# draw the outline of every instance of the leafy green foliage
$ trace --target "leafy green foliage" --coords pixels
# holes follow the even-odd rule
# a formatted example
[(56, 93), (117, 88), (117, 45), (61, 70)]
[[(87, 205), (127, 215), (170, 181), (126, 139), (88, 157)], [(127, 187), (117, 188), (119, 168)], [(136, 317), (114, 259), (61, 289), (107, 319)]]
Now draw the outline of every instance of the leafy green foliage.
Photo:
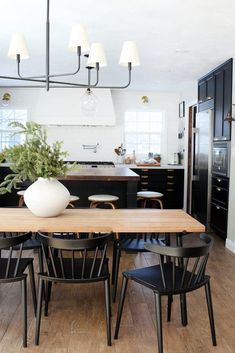
[(26, 180), (35, 181), (38, 177), (49, 178), (56, 178), (65, 176), (68, 171), (74, 169), (75, 165), (70, 165), (69, 163), (65, 163), (63, 159), (69, 154), (61, 150), (62, 143), (61, 141), (57, 141), (51, 145), (48, 144), (46, 130), (40, 125), (33, 122), (27, 122), (24, 124), (17, 122), (11, 122), (9, 125), (16, 129), (15, 134), (25, 134), (25, 142), (3, 150), (0, 154), (0, 163), (6, 160), (10, 165), (12, 173), (7, 175), (4, 180), (0, 185), (0, 194), (4, 194), (8, 192), (11, 192), (12, 188), (17, 188), (18, 184)]

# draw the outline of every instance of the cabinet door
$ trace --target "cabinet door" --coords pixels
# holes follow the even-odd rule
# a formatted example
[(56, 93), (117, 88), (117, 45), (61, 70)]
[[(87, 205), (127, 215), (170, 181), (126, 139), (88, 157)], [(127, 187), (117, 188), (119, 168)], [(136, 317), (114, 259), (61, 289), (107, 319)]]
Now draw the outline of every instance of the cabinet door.
[(223, 118), (222, 135), (224, 140), (230, 140), (231, 138), (231, 126), (229, 122), (223, 120), (227, 117), (227, 113), (231, 113), (232, 107), (232, 65), (230, 64), (229, 66), (225, 68), (224, 73), (224, 92), (223, 111)]
[(198, 86), (198, 103), (201, 103), (205, 101), (207, 96), (207, 84), (206, 80), (202, 80), (204, 81), (199, 81)]
[(214, 98), (214, 76), (213, 74), (207, 78), (206, 81), (206, 99), (209, 100)]
[(215, 74), (215, 100), (214, 119), (214, 140), (221, 140), (222, 138), (223, 115), (223, 92), (224, 74), (223, 70)]

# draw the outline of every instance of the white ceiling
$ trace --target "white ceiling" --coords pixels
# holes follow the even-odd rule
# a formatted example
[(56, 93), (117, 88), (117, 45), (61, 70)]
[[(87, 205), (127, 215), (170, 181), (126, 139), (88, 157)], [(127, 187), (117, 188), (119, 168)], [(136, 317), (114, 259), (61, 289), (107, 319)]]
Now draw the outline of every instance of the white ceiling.
[[(51, 0), (51, 71), (59, 73), (73, 70), (76, 66), (76, 55), (67, 52), (67, 45), (71, 27), (75, 23), (82, 23), (86, 26), (91, 42), (96, 41), (102, 42), (105, 47), (109, 66), (100, 70), (101, 84), (120, 84), (125, 83), (127, 76), (125, 68), (119, 67), (118, 62), (123, 40), (135, 40), (139, 48), (141, 60), (141, 66), (133, 69), (133, 81), (130, 88), (140, 90), (182, 91), (187, 89), (198, 78), (229, 58), (234, 56), (235, 50), (235, 0), (102, 0)], [(45, 18), (46, 0), (0, 0), (0, 75), (16, 75), (16, 63), (6, 57), (12, 32), (24, 32), (30, 52), (30, 59), (22, 62), (22, 70), (24, 75), (39, 74), (44, 74), (45, 58)], [(1, 81), (0, 85), (12, 85), (12, 81)], [(85, 80), (85, 74), (80, 74), (80, 82)]]

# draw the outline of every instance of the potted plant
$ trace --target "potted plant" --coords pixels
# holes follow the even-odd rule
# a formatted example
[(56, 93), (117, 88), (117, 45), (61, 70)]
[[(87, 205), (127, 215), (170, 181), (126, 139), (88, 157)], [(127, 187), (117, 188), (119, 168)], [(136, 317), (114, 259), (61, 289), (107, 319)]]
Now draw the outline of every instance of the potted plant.
[(27, 180), (34, 182), (25, 190), (24, 199), (26, 205), (35, 215), (43, 217), (51, 217), (59, 215), (68, 205), (70, 198), (69, 191), (56, 179), (65, 176), (68, 171), (74, 168), (74, 166), (64, 162), (64, 158), (69, 154), (61, 150), (62, 142), (58, 141), (50, 145), (47, 141), (47, 136), (45, 128), (34, 122), (27, 122), (24, 124), (17, 122), (11, 122), (9, 125), (16, 129), (16, 134), (22, 134), (26, 137), (24, 142), (5, 149), (0, 153), (0, 163), (6, 160), (10, 165), (12, 173), (8, 174), (0, 185), (0, 194), (11, 192), (13, 188), (19, 188), (20, 184)]

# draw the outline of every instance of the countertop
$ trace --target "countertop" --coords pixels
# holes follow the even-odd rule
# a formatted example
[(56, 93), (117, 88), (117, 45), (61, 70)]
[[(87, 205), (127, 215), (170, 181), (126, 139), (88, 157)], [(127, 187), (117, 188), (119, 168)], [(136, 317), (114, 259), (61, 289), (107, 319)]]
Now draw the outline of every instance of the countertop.
[(67, 174), (66, 178), (63, 178), (63, 180), (84, 180), (105, 181), (138, 181), (139, 179), (139, 175), (138, 175), (125, 166), (126, 167), (106, 168), (83, 168), (75, 172), (71, 172)]
[(116, 164), (115, 167), (118, 168), (116, 167), (122, 168), (122, 167), (126, 168), (137, 169), (171, 169), (184, 169), (184, 165), (165, 164), (159, 166), (151, 165), (144, 165), (126, 164)]

